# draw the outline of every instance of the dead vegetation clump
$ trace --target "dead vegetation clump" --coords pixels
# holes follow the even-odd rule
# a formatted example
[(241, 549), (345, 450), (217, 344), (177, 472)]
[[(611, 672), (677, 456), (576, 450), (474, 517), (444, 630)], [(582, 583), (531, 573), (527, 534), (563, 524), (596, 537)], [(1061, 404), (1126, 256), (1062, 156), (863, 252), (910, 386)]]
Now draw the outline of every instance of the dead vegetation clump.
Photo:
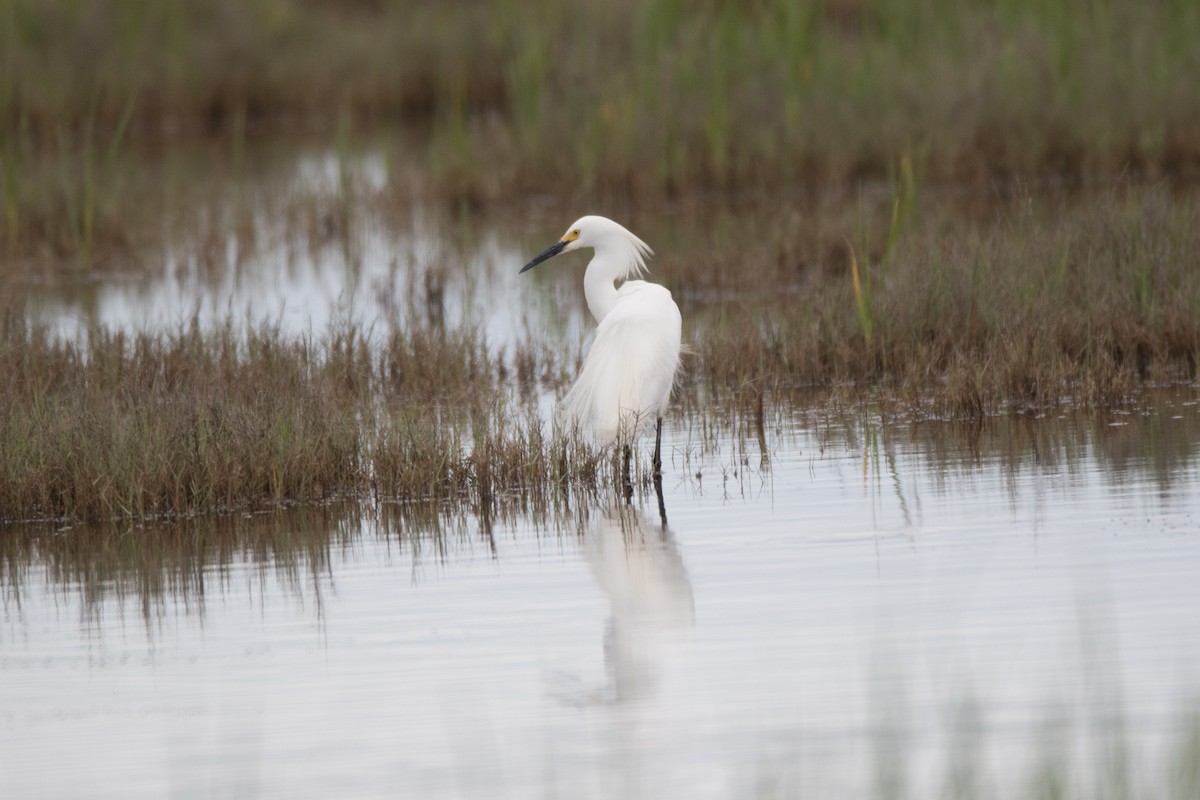
[(238, 332), (229, 326), (206, 332), (194, 323), (168, 335), (121, 333), (94, 327), (82, 341), (61, 341), (17, 311), (8, 311), (0, 331), (0, 442), (0, 519), (149, 517), (247, 509), (370, 495), (380, 500), (433, 501), (452, 498), (484, 503), (503, 493), (549, 492), (574, 480), (598, 480), (602, 457), (539, 420), (528, 408), (510, 407), (493, 358), (473, 332), (395, 331), (377, 345), (356, 329), (343, 330), (327, 342), (288, 338), (272, 327)]
[(897, 222), (896, 203), (859, 201), (793, 212), (766, 211), (757, 223), (746, 227), (711, 225), (701, 228), (693, 259), (665, 259), (667, 283), (684, 284), (684, 306), (698, 356), (689, 375), (706, 395), (720, 399), (752, 386), (754, 392), (846, 384), (886, 392), (942, 414), (965, 416), (1066, 405), (1100, 406), (1121, 402), (1145, 385), (1195, 381), (1200, 344), (1200, 274), (1194, 267), (1200, 244), (1195, 193), (1174, 194), (1164, 187), (1128, 186), (1098, 193), (1014, 197), (977, 216), (964, 212), (957, 197), (922, 197), (905, 221)]

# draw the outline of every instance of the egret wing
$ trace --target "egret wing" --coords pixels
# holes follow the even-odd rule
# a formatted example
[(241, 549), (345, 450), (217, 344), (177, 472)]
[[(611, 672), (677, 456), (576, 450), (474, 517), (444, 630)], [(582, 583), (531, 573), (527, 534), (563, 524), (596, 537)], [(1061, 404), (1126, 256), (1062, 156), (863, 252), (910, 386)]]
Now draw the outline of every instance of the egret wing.
[(669, 291), (660, 286), (640, 281), (628, 281), (621, 288), (619, 301), (598, 326), (594, 340), (586, 355), (579, 375), (563, 400), (563, 411), (568, 421), (590, 430), (601, 440), (607, 442), (635, 435), (662, 414), (672, 389), (679, 360), (681, 337), (681, 317)]

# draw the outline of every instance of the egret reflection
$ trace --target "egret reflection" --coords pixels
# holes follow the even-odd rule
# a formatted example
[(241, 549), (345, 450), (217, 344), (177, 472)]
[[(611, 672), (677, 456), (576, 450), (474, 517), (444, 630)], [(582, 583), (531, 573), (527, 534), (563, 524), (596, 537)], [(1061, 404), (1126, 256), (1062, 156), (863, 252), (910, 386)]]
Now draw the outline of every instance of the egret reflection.
[(584, 548), (585, 559), (599, 588), (609, 602), (610, 614), (604, 636), (604, 658), (608, 683), (600, 699), (607, 702), (624, 703), (644, 698), (651, 692), (664, 652), (686, 638), (695, 621), (692, 586), (673, 534), (665, 524), (659, 524), (633, 506), (618, 506), (593, 518), (586, 533)]

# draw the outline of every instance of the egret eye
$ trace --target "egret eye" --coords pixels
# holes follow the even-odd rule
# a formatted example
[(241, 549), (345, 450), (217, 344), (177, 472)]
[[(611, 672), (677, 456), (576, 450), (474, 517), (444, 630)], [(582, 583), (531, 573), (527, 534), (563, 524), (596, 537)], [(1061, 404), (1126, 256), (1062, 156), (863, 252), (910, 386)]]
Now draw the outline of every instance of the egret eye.
[(577, 239), (579, 237), (580, 233), (581, 232), (577, 229), (576, 229), (572, 231), (573, 237), (574, 235)]

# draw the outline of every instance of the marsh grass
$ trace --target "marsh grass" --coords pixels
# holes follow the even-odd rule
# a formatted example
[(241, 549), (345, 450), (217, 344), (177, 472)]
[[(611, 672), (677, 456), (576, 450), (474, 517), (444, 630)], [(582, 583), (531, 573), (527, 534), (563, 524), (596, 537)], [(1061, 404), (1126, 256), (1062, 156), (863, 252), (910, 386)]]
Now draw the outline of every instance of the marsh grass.
[[(707, 396), (728, 398), (744, 391), (770, 392), (815, 385), (854, 391), (883, 388), (894, 398), (939, 414), (969, 416), (1070, 405), (1118, 405), (1148, 384), (1195, 381), (1200, 344), (1200, 283), (1192, 266), (1200, 249), (1195, 193), (1176, 193), (1164, 185), (1122, 185), (1085, 195), (1018, 193), (973, 207), (970, 194), (924, 195), (896, 234), (896, 206), (887, 193), (847, 200), (826, 196), (781, 207), (770, 200), (740, 208), (738, 214), (698, 227), (685, 255), (660, 260), (662, 281), (679, 289), (697, 353), (689, 379), (704, 382)], [(856, 243), (848, 246), (846, 232), (857, 230)]]
[(324, 341), (286, 338), (277, 329), (263, 328), (235, 334), (230, 327), (204, 332), (194, 323), (166, 336), (89, 330), (84, 341), (61, 341), (12, 311), (4, 317), (0, 360), (6, 380), (0, 411), (0, 519), (151, 517), (322, 501), (372, 492), (379, 499), (434, 501), (451, 497), (485, 504), (497, 494), (596, 476), (596, 456), (558, 442), (523, 410), (508, 408), (495, 364), (478, 337), (468, 331), (396, 333), (374, 350), (363, 332), (349, 327)]
[(93, 128), (103, 141), (122, 124), (129, 98), (138, 98), (129, 118), (131, 136), (143, 142), (187, 135), (231, 135), (237, 140), (262, 130), (335, 129), (344, 115), (362, 125), (388, 121), (416, 122), (428, 128), (427, 152), (437, 184), (456, 197), (507, 197), (514, 189), (569, 185), (672, 196), (702, 186), (724, 188), (887, 177), (904, 154), (921, 154), (928, 179), (989, 182), (1000, 176), (1053, 174), (1071, 179), (1133, 171), (1155, 174), (1195, 173), (1200, 157), (1195, 133), (1200, 111), (1193, 77), (1200, 72), (1200, 14), (1190, 2), (1046, 4), (1034, 1), (948, 4), (934, 0), (881, 4), (844, 0), (807, 4), (608, 0), (565, 11), (545, 3), (279, 2), (272, 0), (110, 0), (82, 5), (61, 0), (11, 0), (3, 6), (4, 77), (0, 82), (0, 127), (52, 145), (59, 132)]
[[(65, 133), (60, 130), (58, 138), (58, 151), (55, 157), (60, 169), (60, 189), (65, 216), (76, 262), (87, 267), (91, 264), (96, 235), (97, 215), (107, 211), (111, 216), (113, 209), (101, 206), (110, 202), (116, 193), (110, 186), (116, 179), (115, 165), (129, 121), (135, 105), (135, 96), (131, 95), (125, 102), (123, 110), (107, 142), (97, 141), (96, 116), (99, 101), (98, 94), (94, 94), (89, 103), (88, 115), (85, 119), (80, 144), (74, 145), (69, 142)], [(79, 163), (73, 163), (71, 154), (79, 154)]]
[[(167, 334), (127, 334), (93, 326), (77, 340), (65, 340), (30, 322), (21, 310), (10, 310), (0, 321), (0, 373), (6, 377), (0, 403), (0, 521), (146, 519), (248, 511), (350, 499), (385, 504), (418, 505), (454, 501), (482, 516), (495, 517), (497, 507), (514, 502), (539, 508), (597, 497), (619, 484), (616, 454), (592, 444), (538, 412), (539, 395), (564, 387), (545, 378), (567, 373), (544, 349), (516, 347), (511, 355), (493, 351), (473, 328), (433, 328), (419, 324), (378, 336), (351, 324), (338, 326), (322, 338), (286, 336), (276, 327), (202, 329), (195, 320)], [(512, 364), (519, 361), (542, 379), (521, 376)], [(644, 490), (650, 483), (649, 472), (639, 469), (636, 484)]]
[(103, 518), (239, 508), (253, 501), (316, 500), (353, 483), (358, 434), (351, 422), (352, 405), (339, 402), (340, 413), (332, 413), (336, 388), (309, 381), (315, 357), (303, 343), (284, 343), (269, 331), (253, 332), (242, 346), (219, 333), (203, 333), (194, 327), (160, 339), (93, 330), (85, 343), (55, 343), (40, 329), (25, 326), (16, 314), (5, 319), (5, 345), (0, 349), (10, 381), (3, 415), (4, 517)]

